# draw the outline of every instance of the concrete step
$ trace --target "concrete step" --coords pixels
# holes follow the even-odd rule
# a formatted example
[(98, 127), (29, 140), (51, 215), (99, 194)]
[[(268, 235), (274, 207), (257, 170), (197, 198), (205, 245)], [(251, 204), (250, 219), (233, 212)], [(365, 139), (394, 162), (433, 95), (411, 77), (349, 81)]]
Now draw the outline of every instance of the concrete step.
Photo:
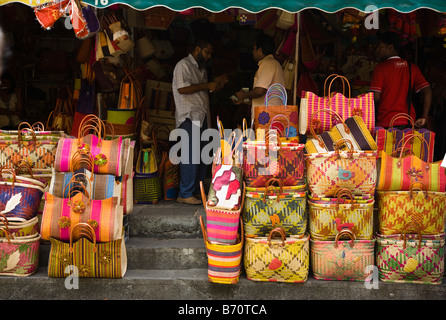
[(183, 239), (198, 238), (202, 237), (198, 216), (205, 215), (205, 211), (202, 205), (188, 205), (176, 203), (175, 201), (160, 201), (159, 203), (151, 205), (135, 205), (133, 211), (129, 216), (129, 231), (130, 237), (143, 237), (165, 239), (179, 238)]
[[(402, 284), (378, 282), (378, 289), (368, 289), (363, 282), (339, 281), (326, 281), (316, 280), (310, 276), (305, 283), (296, 283), (259, 282), (248, 280), (243, 273), (237, 284), (229, 285), (210, 283), (207, 278), (207, 269), (160, 270), (138, 269), (129, 269), (122, 279), (78, 278), (78, 288), (66, 289), (65, 284), (65, 278), (49, 278), (45, 268), (39, 268), (37, 273), (27, 277), (0, 277), (0, 300), (105, 300), (138, 300), (142, 299), (155, 300), (255, 300), (256, 304), (260, 304), (264, 301), (273, 300), (388, 300), (392, 301), (401, 300), (446, 300), (446, 283), (439, 285)], [(66, 282), (74, 286), (74, 282)]]
[[(126, 243), (128, 265), (128, 269), (184, 269), (207, 268), (207, 259), (206, 250), (203, 239), (198, 238), (194, 239), (159, 239), (153, 238), (131, 237)], [(49, 244), (41, 244), (40, 249), (39, 266), (46, 269), (48, 265), (50, 246)]]

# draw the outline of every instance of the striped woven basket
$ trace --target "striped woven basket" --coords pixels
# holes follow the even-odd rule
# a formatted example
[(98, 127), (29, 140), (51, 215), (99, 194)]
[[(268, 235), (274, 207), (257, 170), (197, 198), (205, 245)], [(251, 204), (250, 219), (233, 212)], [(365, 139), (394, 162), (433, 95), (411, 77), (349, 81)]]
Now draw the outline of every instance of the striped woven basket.
[(237, 243), (233, 245), (216, 244), (212, 243), (208, 240), (207, 233), (203, 221), (203, 217), (200, 215), (200, 223), (206, 248), (208, 260), (208, 278), (209, 282), (225, 284), (237, 284), (241, 270), (241, 265), (243, 250), (244, 239), (243, 234), (243, 225), (241, 222), (241, 233), (239, 234)]
[(228, 210), (216, 208), (208, 206), (204, 190), (203, 184), (200, 180), (200, 186), (203, 205), (206, 211), (207, 227), (207, 237), (210, 242), (216, 244), (220, 244), (233, 245), (237, 242), (237, 238), (241, 211), (244, 205), (245, 191), (245, 186), (243, 183), (242, 199), (240, 208), (237, 210)]

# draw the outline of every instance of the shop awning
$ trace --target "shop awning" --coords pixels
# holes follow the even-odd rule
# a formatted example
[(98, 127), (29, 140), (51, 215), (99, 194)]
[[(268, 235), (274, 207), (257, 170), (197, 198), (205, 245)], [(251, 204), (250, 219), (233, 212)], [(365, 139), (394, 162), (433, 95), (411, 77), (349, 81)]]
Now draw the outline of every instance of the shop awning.
[(372, 1), (366, 0), (301, 0), (244, 0), (195, 0), (191, 1), (179, 0), (129, 0), (125, 1), (113, 0), (85, 0), (85, 2), (98, 8), (103, 8), (115, 4), (125, 4), (139, 10), (145, 10), (155, 6), (164, 6), (176, 11), (182, 11), (194, 7), (198, 7), (206, 9), (213, 12), (220, 12), (230, 8), (241, 8), (254, 13), (262, 11), (266, 9), (281, 9), (290, 12), (298, 12), (304, 9), (314, 8), (331, 13), (347, 8), (354, 8), (364, 12), (371, 11), (366, 9), (371, 4), (375, 6), (379, 9), (389, 8), (393, 8), (401, 12), (408, 12), (423, 8), (426, 8), (441, 12), (446, 12), (446, 0), (413, 1), (383, 0)]
[[(302, 10), (312, 8), (321, 10), (330, 13), (336, 12), (343, 9), (352, 8), (365, 12), (370, 12), (367, 6), (372, 5), (379, 9), (392, 8), (402, 12), (410, 12), (415, 10), (424, 8), (434, 10), (440, 12), (446, 12), (446, 1), (442, 0), (417, 1), (377, 0), (372, 3), (368, 0), (317, 0), (313, 1), (305, 0), (218, 0), (211, 1), (207, 0), (195, 0), (191, 1), (179, 0), (128, 0), (124, 1), (120, 0), (83, 0), (83, 2), (98, 8), (105, 8), (115, 4), (124, 4), (138, 10), (144, 10), (158, 6), (164, 6), (175, 11), (181, 11), (193, 8), (202, 8), (214, 12), (220, 12), (230, 8), (241, 8), (253, 13), (260, 12), (267, 9), (281, 9), (290, 12), (298, 12)], [(41, 4), (53, 1), (54, 0), (0, 0), (0, 6), (12, 3), (21, 3), (32, 7)]]

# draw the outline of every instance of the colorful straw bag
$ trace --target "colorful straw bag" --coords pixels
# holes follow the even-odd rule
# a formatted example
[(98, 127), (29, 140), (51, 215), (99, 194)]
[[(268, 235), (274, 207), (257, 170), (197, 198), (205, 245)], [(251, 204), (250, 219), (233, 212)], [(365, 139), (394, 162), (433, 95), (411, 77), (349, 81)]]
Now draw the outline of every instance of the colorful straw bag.
[[(336, 143), (334, 151), (324, 153), (306, 154), (307, 184), (311, 193), (316, 197), (334, 197), (338, 189), (343, 188), (349, 189), (355, 195), (369, 195), (373, 196), (375, 192), (377, 173), (376, 169), (377, 155), (377, 151), (354, 151), (352, 144), (349, 140), (342, 139)], [(340, 146), (344, 143), (349, 143), (349, 151), (341, 151)]]
[(243, 187), (240, 207), (237, 210), (221, 209), (209, 206), (207, 202), (202, 181), (200, 181), (200, 187), (203, 205), (205, 209), (206, 213), (207, 237), (210, 242), (216, 244), (226, 244), (231, 245), (236, 244), (241, 212), (244, 205), (245, 191), (245, 187), (243, 182)]
[(1, 228), (6, 229), (9, 233), (9, 235), (15, 238), (16, 237), (30, 236), (39, 233), (40, 229), (39, 220), (37, 216), (29, 220), (21, 221), (10, 221), (4, 214), (0, 214), (0, 232), (0, 237), (6, 237), (6, 232), (3, 230)]
[(85, 117), (82, 121), (79, 128), (79, 137), (75, 139), (71, 138), (61, 138), (58, 144), (54, 164), (55, 171), (66, 172), (70, 171), (72, 161), (74, 154), (78, 151), (89, 153), (93, 156), (94, 167), (92, 172), (102, 174), (111, 174), (117, 176), (121, 176), (123, 172), (125, 152), (123, 145), (122, 136), (112, 140), (105, 140), (105, 134), (106, 128), (104, 122), (97, 117), (90, 114)]
[[(308, 279), (309, 265), (309, 235), (301, 236), (290, 236), (287, 238), (283, 229), (279, 227), (271, 230), (268, 237), (249, 238), (245, 238), (244, 261), (244, 266), (248, 280), (261, 281), (288, 282), (296, 283), (304, 282)], [(281, 237), (281, 239), (272, 239), (277, 232)]]
[[(347, 139), (352, 142), (354, 150), (360, 151), (361, 150), (377, 150), (378, 148), (372, 136), (368, 130), (362, 118), (358, 116), (353, 116), (344, 120), (337, 114), (333, 111), (328, 109), (321, 109), (311, 115), (310, 128), (311, 136), (309, 136), (305, 145), (305, 149), (306, 153), (317, 153), (330, 151), (334, 151), (333, 145), (338, 141), (342, 139)], [(330, 113), (336, 120), (337, 124), (333, 126), (330, 130), (317, 135), (314, 129), (320, 121), (313, 121), (315, 116), (320, 112)]]
[(73, 270), (66, 267), (73, 266), (77, 267), (78, 274), (74, 274), (80, 277), (101, 278), (121, 278), (125, 275), (127, 268), (127, 255), (125, 242), (122, 236), (118, 239), (109, 242), (99, 243), (96, 240), (95, 232), (89, 224), (85, 223), (79, 223), (74, 226), (69, 236), (69, 242), (63, 242), (51, 237), (49, 239), (51, 243), (48, 266), (48, 277), (64, 278), (73, 273)]
[[(444, 233), (445, 228), (446, 194), (443, 192), (431, 192), (412, 187), (410, 191), (377, 191), (379, 227), (379, 233), (385, 235), (398, 234), (409, 220), (416, 223), (419, 228), (422, 235), (432, 235)], [(418, 230), (411, 225), (407, 229), (407, 233), (414, 233)]]
[(3, 212), (10, 221), (19, 221), (29, 220), (37, 216), (41, 201), (44, 191), (45, 185), (37, 180), (16, 175), (14, 170), (8, 166), (4, 166), (0, 168), (0, 203), (4, 207)]
[(242, 168), (239, 166), (221, 164), (216, 166), (208, 193), (207, 207), (211, 208), (227, 210), (239, 210), (241, 203), (242, 190), (243, 182), (243, 175)]
[(162, 197), (162, 188), (159, 173), (157, 172), (149, 174), (142, 174), (135, 172), (133, 179), (133, 202), (136, 204), (156, 204)]
[(306, 192), (302, 187), (288, 187), (293, 189), (284, 190), (280, 181), (278, 187), (270, 184), (276, 180), (269, 180), (265, 188), (255, 188), (259, 191), (247, 191), (245, 195), (245, 203), (242, 212), (242, 216), (246, 237), (268, 236), (271, 230), (277, 227), (281, 227), (285, 231), (286, 235), (304, 235), (307, 227)]
[[(433, 162), (433, 158), (435, 139), (435, 132), (429, 130), (424, 128), (416, 129), (412, 118), (408, 114), (399, 113), (392, 118), (390, 122), (390, 126), (387, 130), (381, 127), (376, 127), (376, 135), (375, 139), (379, 150), (382, 150), (388, 154), (391, 154), (398, 149), (397, 146), (401, 146), (406, 139), (406, 136), (413, 134), (421, 136), (424, 140), (418, 139), (414, 140), (412, 145), (408, 146), (414, 155), (428, 163)], [(394, 122), (401, 118), (406, 119), (411, 123), (411, 128), (401, 129), (403, 130), (394, 127)], [(424, 146), (423, 143), (427, 143)]]
[(238, 241), (233, 245), (211, 243), (208, 239), (202, 216), (200, 216), (200, 223), (206, 248), (208, 260), (208, 278), (209, 282), (225, 284), (235, 284), (238, 282), (241, 271), (241, 264), (242, 260), (244, 239), (243, 234), (243, 225), (240, 221), (241, 228), (241, 232), (238, 237)]
[(444, 233), (436, 235), (421, 235), (419, 229), (417, 234), (406, 234), (407, 224), (398, 235), (377, 235), (376, 265), (378, 266), (380, 280), (386, 282), (408, 283), (431, 284), (441, 284), (443, 279), (444, 271), (444, 253), (445, 237)]
[(39, 169), (51, 169), (55, 160), (57, 145), (58, 147), (58, 141), (64, 137), (56, 138), (45, 135), (38, 135), (30, 129), (22, 129), (24, 130), (19, 130), (17, 136), (0, 136), (0, 166), (8, 165), (13, 166), (20, 162), (21, 160), (25, 160), (32, 168)]
[[(335, 74), (333, 74), (326, 78), (324, 86), (324, 96), (319, 98), (315, 93), (308, 91), (303, 91), (299, 111), (299, 134), (310, 134), (310, 130), (311, 116), (320, 109), (329, 109), (340, 115), (341, 119), (346, 119), (356, 115), (362, 118), (369, 132), (374, 136), (375, 130), (375, 111), (374, 96), (372, 92), (360, 95), (352, 99), (350, 85), (348, 81), (345, 77)], [(316, 134), (328, 131), (335, 125), (332, 114), (324, 113), (320, 113), (316, 118), (320, 124), (316, 130)], [(349, 91), (348, 98), (342, 93), (335, 93), (331, 91), (331, 87), (334, 81), (339, 78), (343, 81), (343, 93), (345, 90), (345, 83), (347, 83)], [(328, 95), (326, 95), (325, 89), (329, 78), (334, 77), (330, 82), (328, 89)]]
[(427, 143), (421, 136), (415, 135), (407, 135), (405, 141), (399, 150), (399, 156), (393, 157), (382, 150), (378, 165), (378, 179), (376, 189), (379, 191), (409, 191), (412, 184), (421, 183), (425, 186), (427, 191), (442, 192), (446, 192), (446, 175), (445, 170), (441, 165), (442, 161), (432, 162), (425, 162), (418, 157), (410, 154), (405, 156), (405, 150), (415, 137)]
[[(276, 125), (282, 128), (287, 137), (296, 137), (298, 134), (298, 107), (294, 105), (287, 105), (287, 93), (285, 88), (281, 84), (275, 83), (269, 87), (265, 96), (265, 106), (258, 106), (254, 108), (254, 124), (256, 131), (256, 140), (265, 140), (265, 132), (271, 128), (276, 129)], [(288, 128), (283, 128), (281, 123), (273, 121), (279, 115), (287, 118), (289, 124)], [(281, 105), (268, 105), (269, 101), (274, 98), (278, 98), (282, 101)]]
[(37, 270), (39, 263), (40, 236), (37, 232), (31, 235), (25, 236), (12, 236), (7, 226), (0, 229), (0, 234), (4, 234), (0, 239), (0, 261), (2, 261), (0, 268), (0, 275), (25, 277), (34, 274)]
[[(44, 211), (42, 216), (41, 231), (41, 235), (43, 239), (47, 240), (51, 237), (63, 241), (69, 241), (73, 227), (79, 223), (87, 223), (91, 225), (95, 233), (96, 240), (99, 242), (107, 242), (116, 240), (122, 238), (123, 216), (123, 208), (118, 202), (118, 197), (113, 197), (102, 200), (93, 200), (90, 196), (83, 185), (77, 185), (76, 190), (68, 183), (69, 193), (69, 198), (62, 198), (46, 193), (46, 199)], [(78, 192), (73, 195), (74, 191)]]
[[(358, 196), (354, 197), (350, 190), (346, 189), (339, 189), (334, 198), (317, 198), (310, 195), (308, 200), (309, 212), (309, 230), (311, 238), (315, 240), (325, 241), (328, 240), (332, 241), (344, 229), (349, 229), (355, 234), (355, 238), (359, 240), (369, 240), (373, 238), (373, 226), (374, 198), (371, 196)], [(346, 195), (346, 199), (342, 198)]]
[[(334, 241), (310, 240), (311, 256), (311, 263), (314, 278), (318, 280), (345, 280), (364, 281), (373, 272), (373, 268), (368, 271), (368, 267), (374, 265), (374, 255), (375, 239), (367, 240), (356, 240), (354, 232), (348, 229), (342, 229), (336, 236)], [(348, 235), (351, 240), (340, 240), (340, 235)]]
[(247, 186), (252, 187), (264, 187), (267, 181), (272, 178), (276, 178), (282, 180), (284, 186), (292, 186), (304, 184), (305, 169), (304, 148), (305, 145), (294, 142), (283, 142), (275, 137), (275, 142), (270, 141), (270, 135), (274, 141), (274, 136), (271, 130), (265, 135), (266, 141), (245, 141), (243, 144), (243, 164), (244, 180)]

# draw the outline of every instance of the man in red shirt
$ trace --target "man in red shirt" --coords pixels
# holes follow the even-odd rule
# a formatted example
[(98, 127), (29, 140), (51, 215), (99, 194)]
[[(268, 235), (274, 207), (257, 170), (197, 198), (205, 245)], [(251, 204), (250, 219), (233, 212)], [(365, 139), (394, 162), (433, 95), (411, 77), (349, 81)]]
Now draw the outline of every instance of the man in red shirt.
[[(409, 62), (397, 56), (401, 46), (400, 36), (396, 33), (392, 32), (388, 32), (381, 35), (376, 53), (381, 62), (375, 68), (373, 73), (370, 87), (370, 91), (374, 91), (376, 121), (376, 126), (388, 128), (391, 120), (396, 114), (401, 113), (409, 114), (409, 107), (408, 102), (409, 80), (414, 93), (422, 92), (424, 95), (423, 112), (421, 118), (416, 119), (416, 113), (412, 103), (410, 100), (410, 115), (417, 127), (422, 127), (426, 125), (432, 98), (432, 91), (430, 86), (422, 74), (418, 66), (411, 64), (409, 69)], [(404, 119), (397, 119), (393, 125), (396, 126), (404, 126), (408, 124), (408, 121)]]

